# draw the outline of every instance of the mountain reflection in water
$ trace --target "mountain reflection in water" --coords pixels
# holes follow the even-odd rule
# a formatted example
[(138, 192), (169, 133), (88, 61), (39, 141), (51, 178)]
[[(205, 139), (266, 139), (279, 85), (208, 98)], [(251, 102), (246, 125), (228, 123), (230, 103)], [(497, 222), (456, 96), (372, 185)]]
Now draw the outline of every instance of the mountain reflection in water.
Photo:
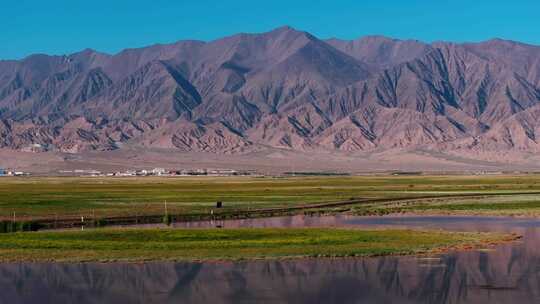
[(540, 221), (519, 219), (486, 219), (447, 217), (411, 217), (357, 218), (343, 217), (334, 220), (336, 224), (373, 227), (436, 227), (455, 230), (500, 231), (511, 231), (525, 235), (522, 242), (498, 246), (495, 250), (455, 252), (440, 256), (427, 258), (415, 257), (391, 257), (347, 259), (313, 259), (274, 261), (191, 263), (95, 264), (0, 264), (0, 303), (206, 303), (429, 303), (540, 303)]

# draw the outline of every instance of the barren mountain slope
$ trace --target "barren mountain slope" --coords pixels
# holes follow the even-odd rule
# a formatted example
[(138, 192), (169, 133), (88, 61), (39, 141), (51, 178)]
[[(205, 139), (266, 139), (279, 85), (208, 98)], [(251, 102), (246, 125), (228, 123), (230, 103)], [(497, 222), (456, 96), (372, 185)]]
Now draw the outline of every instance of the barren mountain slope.
[(305, 151), (333, 151), (381, 153), (390, 149), (418, 150), (482, 159), (495, 153), (509, 156), (518, 153), (536, 153), (540, 96), (540, 47), (496, 39), (481, 43), (458, 44), (443, 42), (428, 44), (412, 40), (404, 41), (375, 36), (349, 41), (335, 39), (321, 40), (308, 33), (285, 27), (261, 34), (240, 34), (209, 42), (189, 41), (126, 50), (114, 55), (103, 54), (89, 49), (67, 56), (34, 55), (19, 61), (0, 61), (0, 146), (8, 149), (76, 153), (88, 151), (122, 150), (124, 146), (171, 149), (181, 152), (242, 153), (269, 148), (281, 148)]

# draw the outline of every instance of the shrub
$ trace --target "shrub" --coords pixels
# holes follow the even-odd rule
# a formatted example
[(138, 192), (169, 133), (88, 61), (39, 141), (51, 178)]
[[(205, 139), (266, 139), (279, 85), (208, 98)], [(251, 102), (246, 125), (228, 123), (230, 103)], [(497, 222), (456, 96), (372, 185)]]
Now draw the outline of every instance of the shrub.
[(96, 227), (102, 227), (106, 226), (106, 221), (102, 219), (98, 219), (100, 218), (96, 219), (93, 219), (93, 226)]
[(7, 233), (8, 231), (8, 225), (9, 223), (5, 221), (1, 221), (0, 224), (0, 233)]
[(36, 231), (43, 227), (43, 225), (41, 225), (35, 222), (19, 222), (3, 221), (1, 222), (0, 223), (0, 233), (7, 233), (31, 231)]
[(172, 220), (172, 216), (170, 215), (164, 215), (163, 219), (163, 223), (169, 226), (170, 224), (171, 226)]

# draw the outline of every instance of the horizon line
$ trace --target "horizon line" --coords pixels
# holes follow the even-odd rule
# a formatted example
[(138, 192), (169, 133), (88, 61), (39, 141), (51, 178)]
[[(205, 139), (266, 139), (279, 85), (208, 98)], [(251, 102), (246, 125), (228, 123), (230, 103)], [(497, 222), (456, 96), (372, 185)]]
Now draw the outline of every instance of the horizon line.
[(42, 52), (31, 53), (17, 58), (0, 58), (0, 62), (13, 61), (23, 61), (34, 56), (66, 57), (81, 53), (86, 51), (90, 51), (112, 57), (120, 54), (125, 51), (143, 49), (156, 46), (163, 46), (172, 45), (183, 42), (198, 42), (206, 44), (241, 35), (264, 35), (278, 30), (289, 29), (293, 31), (309, 34), (319, 40), (325, 42), (329, 40), (339, 40), (349, 42), (357, 41), (368, 38), (382, 38), (397, 41), (413, 41), (428, 45), (432, 45), (438, 43), (447, 43), (463, 45), (468, 44), (478, 44), (487, 43), (493, 41), (502, 41), (534, 47), (540, 47), (540, 44), (537, 44), (510, 39), (497, 37), (474, 41), (462, 41), (440, 40), (435, 40), (428, 42), (424, 40), (413, 38), (397, 38), (381, 34), (370, 34), (362, 35), (352, 39), (345, 39), (334, 36), (326, 38), (320, 38), (310, 32), (298, 29), (288, 25), (284, 25), (262, 32), (238, 32), (212, 39), (205, 40), (192, 38), (179, 39), (169, 42), (157, 42), (152, 44), (148, 44), (140, 46), (130, 47), (126, 47), (114, 52), (101, 51), (95, 48), (88, 47), (72, 52), (57, 53), (57, 54)]

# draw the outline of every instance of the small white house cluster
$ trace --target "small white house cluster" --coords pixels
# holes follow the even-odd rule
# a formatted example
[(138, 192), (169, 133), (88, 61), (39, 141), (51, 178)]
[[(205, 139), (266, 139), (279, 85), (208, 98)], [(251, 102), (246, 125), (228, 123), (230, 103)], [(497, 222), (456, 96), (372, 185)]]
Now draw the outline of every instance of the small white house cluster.
[(7, 176), (25, 176), (30, 174), (22, 171), (11, 170), (8, 170), (0, 168), (0, 177)]
[(125, 177), (148, 176), (226, 176), (247, 175), (251, 175), (255, 171), (239, 171), (232, 169), (204, 169), (200, 168), (196, 169), (182, 169), (170, 170), (160, 167), (152, 169), (138, 169), (140, 170), (131, 169), (124, 171), (120, 171), (107, 173), (103, 173), (100, 171), (89, 169), (65, 170), (59, 171), (60, 174), (65, 175), (91, 176), (96, 177), (102, 176), (113, 177)]
[(125, 177), (134, 176), (163, 176), (170, 175), (170, 171), (166, 170), (163, 168), (155, 168), (151, 170), (142, 169), (144, 170), (127, 170), (123, 172), (120, 172), (108, 173), (107, 176)]

